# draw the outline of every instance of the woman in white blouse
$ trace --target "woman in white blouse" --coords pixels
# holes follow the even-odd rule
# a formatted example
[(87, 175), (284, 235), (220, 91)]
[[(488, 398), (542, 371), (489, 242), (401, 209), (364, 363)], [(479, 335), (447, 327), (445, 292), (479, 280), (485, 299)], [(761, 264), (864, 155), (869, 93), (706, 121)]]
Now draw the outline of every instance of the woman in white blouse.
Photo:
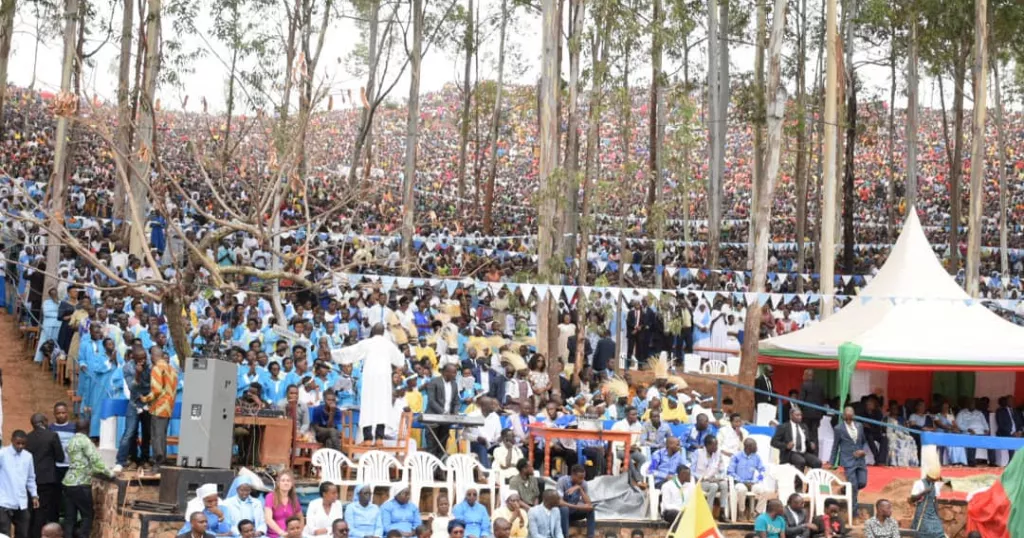
[(330, 482), (324, 482), (319, 487), (320, 498), (309, 502), (305, 519), (306, 523), (303, 533), (304, 537), (328, 536), (331, 531), (332, 522), (343, 517), (343, 505), (338, 499), (339, 495), (338, 486)]

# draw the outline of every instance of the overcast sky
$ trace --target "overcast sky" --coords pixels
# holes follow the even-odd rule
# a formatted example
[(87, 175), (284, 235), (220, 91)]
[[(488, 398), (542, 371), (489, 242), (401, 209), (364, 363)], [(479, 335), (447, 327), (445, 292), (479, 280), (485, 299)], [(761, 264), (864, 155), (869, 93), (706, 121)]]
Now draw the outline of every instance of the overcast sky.
[[(177, 108), (185, 94), (190, 96), (188, 108), (194, 111), (201, 107), (201, 97), (207, 98), (211, 111), (223, 110), (227, 69), (218, 57), (227, 57), (224, 51), (207, 32), (204, 37), (189, 38), (193, 47), (205, 49), (207, 54), (195, 63), (195, 72), (183, 78), (184, 90), (162, 86), (158, 94), (164, 107)], [(363, 81), (347, 71), (344, 59), (354, 48), (359, 32), (352, 20), (344, 19), (335, 24), (328, 34), (317, 75), (337, 96), (351, 90), (357, 95)], [(17, 86), (27, 86), (32, 78), (35, 20), (30, 10), (22, 6), (17, 16), (9, 73), (10, 81)], [(520, 48), (524, 65), (523, 75), (508, 82), (534, 85), (537, 79), (540, 53), (539, 16), (523, 15), (519, 24), (509, 36), (510, 44)], [(118, 45), (115, 39), (105, 45), (95, 57), (95, 66), (86, 72), (86, 86), (90, 95), (97, 94), (103, 99), (114, 101), (116, 94), (116, 70)], [(434, 91), (461, 78), (461, 61), (451, 52), (436, 47), (431, 49), (424, 61), (420, 90), (424, 93)], [(40, 45), (36, 75), (36, 88), (54, 91), (59, 87), (62, 48), (59, 39), (52, 39)], [(862, 99), (877, 96), (888, 98), (889, 77), (887, 68), (867, 66), (857, 71), (865, 89), (861, 93)], [(497, 31), (484, 46), (480, 70), (483, 78), (495, 78)], [(750, 71), (753, 61), (753, 50), (746, 46), (738, 46), (730, 51), (733, 72)], [(931, 81), (926, 79), (921, 85), (921, 105), (938, 107), (938, 96)], [(702, 52), (691, 52), (691, 77), (702, 77), (704, 68)], [(408, 95), (408, 74), (398, 81), (390, 98), (403, 101)], [(638, 83), (649, 77), (649, 66), (634, 67)], [(212, 19), (204, 12), (197, 23), (202, 31), (208, 31)], [(813, 83), (815, 58), (808, 58), (808, 85)], [(486, 2), (483, 9), (498, 11), (497, 3)], [(172, 31), (169, 21), (164, 20), (164, 33)], [(906, 103), (901, 94), (897, 99), (897, 107)], [(86, 50), (94, 49), (99, 42), (86, 44)], [(342, 107), (341, 98), (335, 97), (335, 107)], [(667, 71), (679, 66), (667, 66)], [(104, 21), (110, 15), (103, 13)]]

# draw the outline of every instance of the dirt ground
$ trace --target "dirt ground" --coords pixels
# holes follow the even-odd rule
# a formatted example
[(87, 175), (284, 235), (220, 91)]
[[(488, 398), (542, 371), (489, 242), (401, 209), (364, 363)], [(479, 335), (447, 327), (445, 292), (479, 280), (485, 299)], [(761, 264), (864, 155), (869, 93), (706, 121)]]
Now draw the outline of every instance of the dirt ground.
[(9, 439), (10, 433), (18, 429), (29, 431), (31, 415), (36, 412), (43, 412), (52, 420), (52, 411), (54, 403), (67, 399), (66, 391), (54, 382), (52, 372), (40, 369), (31, 359), (32, 351), (26, 350), (25, 341), (20, 336), (14, 317), (3, 310), (0, 316), (0, 367), (3, 379), (2, 393), (3, 419), (2, 435), (5, 442)]

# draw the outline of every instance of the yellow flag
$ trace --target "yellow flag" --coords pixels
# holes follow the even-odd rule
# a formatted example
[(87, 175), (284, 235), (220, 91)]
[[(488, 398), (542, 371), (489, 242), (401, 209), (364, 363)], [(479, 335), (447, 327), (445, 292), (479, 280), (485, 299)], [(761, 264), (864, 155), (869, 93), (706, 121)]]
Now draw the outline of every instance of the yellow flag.
[(692, 493), (667, 534), (666, 538), (724, 538), (719, 531), (712, 512), (707, 503), (706, 498), (699, 483), (693, 489)]

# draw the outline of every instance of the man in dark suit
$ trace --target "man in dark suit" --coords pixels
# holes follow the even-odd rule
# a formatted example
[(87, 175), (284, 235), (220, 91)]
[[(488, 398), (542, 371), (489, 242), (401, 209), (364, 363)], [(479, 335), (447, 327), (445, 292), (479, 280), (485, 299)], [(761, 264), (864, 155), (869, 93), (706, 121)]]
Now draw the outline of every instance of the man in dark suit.
[(647, 329), (644, 326), (644, 313), (639, 303), (634, 301), (631, 309), (627, 315), (626, 325), (627, 331), (627, 359), (634, 358), (640, 360), (642, 353), (646, 352)]
[(604, 374), (614, 362), (616, 347), (615, 341), (611, 338), (611, 334), (608, 328), (601, 328), (601, 337), (593, 353), (592, 364), (594, 371), (598, 374)]
[(490, 358), (486, 354), (482, 354), (477, 357), (475, 362), (472, 367), (475, 382), (486, 388), (486, 395), (500, 402), (504, 401), (505, 395), (505, 385), (507, 381), (504, 375), (490, 367)]
[(37, 412), (30, 418), (33, 429), (28, 435), (25, 448), (33, 457), (39, 503), (39, 508), (32, 511), (29, 529), (29, 536), (35, 537), (41, 535), (42, 528), (45, 524), (59, 521), (59, 509), (61, 501), (61, 488), (57, 472), (56, 463), (65, 461), (65, 455), (58, 433), (48, 430), (46, 416)]
[(779, 450), (779, 464), (789, 463), (802, 472), (806, 467), (815, 468), (821, 468), (821, 462), (817, 455), (818, 444), (810, 439), (806, 427), (803, 423), (803, 414), (799, 408), (793, 408), (790, 412), (790, 420), (777, 427), (771, 442), (771, 446)]
[[(863, 427), (866, 442), (869, 449), (872, 453), (876, 465), (886, 465), (888, 453), (888, 443), (887, 434), (884, 427), (878, 425), (865, 423)], [(878, 422), (885, 422), (886, 418), (881, 409), (881, 405), (877, 396), (872, 394), (868, 396), (864, 403), (865, 410), (863, 416)]]
[[(1008, 396), (1003, 396), (998, 399), (998, 408), (996, 412), (996, 425), (997, 423), (996, 435), (1000, 437), (1012, 437), (1019, 438), (1024, 436), (1024, 419), (1017, 410), (1012, 407), (1012, 397)], [(1009, 451), (1009, 459), (1012, 459), (1015, 451)]]
[[(427, 414), (453, 415), (457, 414), (459, 403), (459, 393), (456, 381), (456, 365), (449, 363), (442, 368), (441, 376), (434, 378), (426, 384), (427, 406)], [(437, 457), (442, 458), (446, 455), (445, 448), (450, 432), (450, 426), (446, 424), (438, 424), (428, 427), (434, 434), (427, 437), (433, 441), (430, 445), (428, 450)]]
[(811, 523), (810, 512), (804, 508), (804, 499), (799, 493), (794, 493), (789, 496), (785, 510), (783, 511), (786, 522), (785, 538), (809, 538), (812, 531), (817, 531), (817, 526)]
[[(825, 393), (821, 386), (814, 381), (814, 371), (811, 369), (806, 369), (803, 374), (803, 380), (798, 398), (803, 402), (823, 407), (826, 402)], [(824, 414), (821, 410), (806, 406), (803, 410), (804, 416), (804, 420), (810, 440), (814, 442), (816, 447), (819, 440), (818, 433), (818, 428)]]
[[(772, 382), (773, 368), (771, 365), (763, 365), (761, 375), (755, 378), (754, 387), (759, 390), (771, 393), (774, 393)], [(766, 403), (772, 405), (777, 405), (776, 398), (760, 393), (755, 393), (755, 404)]]
[(867, 486), (866, 445), (866, 438), (863, 426), (854, 421), (854, 408), (848, 404), (843, 410), (843, 420), (834, 429), (834, 440), (831, 461), (838, 461), (839, 465), (844, 467), (846, 477), (852, 488), (852, 513), (856, 513), (858, 491)]

